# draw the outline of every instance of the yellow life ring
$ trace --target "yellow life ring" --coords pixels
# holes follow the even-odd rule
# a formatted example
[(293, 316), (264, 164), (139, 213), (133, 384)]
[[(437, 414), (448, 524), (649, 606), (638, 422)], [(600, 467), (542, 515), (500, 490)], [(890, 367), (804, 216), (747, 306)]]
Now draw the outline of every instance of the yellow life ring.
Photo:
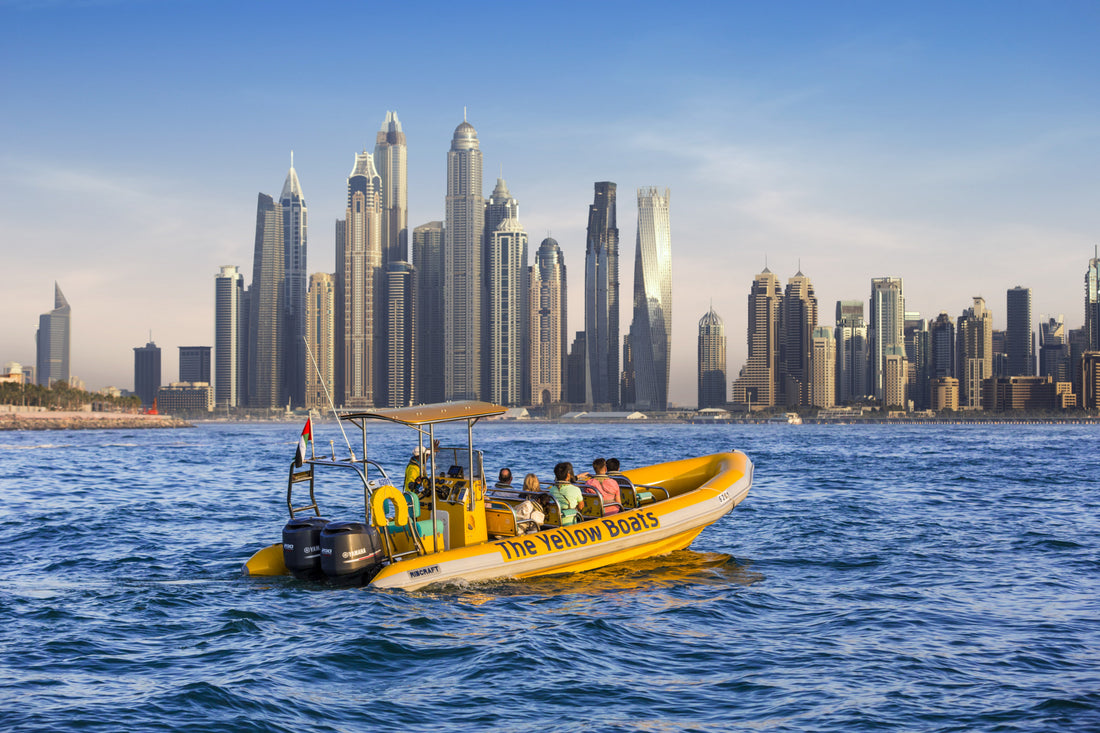
[(395, 516), (392, 523), (397, 526), (406, 526), (409, 521), (409, 510), (405, 495), (393, 485), (384, 485), (375, 490), (371, 499), (372, 524), (377, 527), (385, 527), (390, 523), (386, 516), (384, 505), (386, 501), (392, 501), (395, 507)]

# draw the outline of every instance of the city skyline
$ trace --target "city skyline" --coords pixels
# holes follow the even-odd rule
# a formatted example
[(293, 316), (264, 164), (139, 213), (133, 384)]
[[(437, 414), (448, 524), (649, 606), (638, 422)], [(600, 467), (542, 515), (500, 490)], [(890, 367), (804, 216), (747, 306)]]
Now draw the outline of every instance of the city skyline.
[[(34, 330), (49, 285), (59, 280), (76, 308), (70, 369), (92, 387), (129, 386), (131, 348), (152, 336), (163, 348), (214, 343), (209, 273), (232, 263), (251, 281), (252, 207), (256, 191), (278, 192), (289, 152), (309, 198), (313, 233), (308, 272), (333, 272), (333, 221), (342, 216), (349, 154), (372, 145), (387, 110), (398, 110), (408, 143), (409, 229), (443, 218), (443, 154), (464, 105), (480, 139), (487, 171), (503, 171), (524, 206), (523, 224), (534, 242), (551, 232), (576, 276), (569, 294), (569, 339), (583, 327), (583, 253), (592, 182), (610, 180), (620, 187), (621, 240), (635, 238), (633, 192), (655, 184), (677, 191), (671, 403), (693, 403), (696, 321), (711, 301), (729, 325), (745, 323), (744, 284), (767, 263), (785, 278), (801, 263), (822, 303), (865, 298), (869, 278), (887, 275), (905, 278), (906, 307), (930, 317), (943, 310), (955, 318), (977, 294), (993, 305), (994, 329), (1007, 326), (1002, 292), (1016, 285), (1032, 289), (1032, 314), (1065, 314), (1066, 330), (1082, 326), (1081, 262), (1094, 255), (1098, 97), (1088, 70), (1096, 67), (1096, 9), (1086, 6), (912, 9), (820, 9), (807, 4), (792, 28), (789, 12), (756, 8), (701, 8), (696, 18), (657, 29), (600, 7), (588, 30), (577, 30), (572, 6), (524, 14), (540, 38), (569, 31), (578, 49), (552, 70), (530, 58), (516, 61), (521, 84), (507, 100), (497, 100), (492, 85), (449, 79), (438, 64), (418, 61), (350, 106), (342, 75), (346, 61), (330, 33), (340, 15), (321, 5), (290, 29), (277, 12), (259, 19), (222, 9), (212, 31), (213, 6), (157, 7), (123, 2), (116, 5), (6, 6), (9, 66), (20, 70), (2, 82), (11, 104), (2, 128), (12, 144), (0, 172), (1, 213), (23, 269), (4, 289), (13, 312), (0, 328), (0, 360), (34, 364)], [(285, 46), (296, 50), (295, 86), (309, 100), (298, 116), (285, 109), (286, 81), (254, 74), (254, 59), (277, 58)], [(439, 45), (431, 59), (448, 56), (489, 68), (489, 58), (460, 46), (452, 24), (425, 19), (417, 33)], [(609, 63), (598, 86), (585, 67), (598, 38)], [(728, 360), (731, 379), (745, 359), (744, 340), (733, 333)], [(56, 104), (62, 98), (88, 122), (74, 130)], [(497, 21), (488, 17), (463, 28), (490, 36)], [(210, 58), (196, 61), (184, 51), (209, 40)], [(621, 252), (620, 275), (633, 272), (633, 247)], [(136, 88), (157, 104), (129, 102)], [(630, 304), (620, 304), (620, 323), (630, 324)], [(636, 60), (659, 49), (644, 73)], [(396, 41), (380, 39), (382, 53), (397, 49)], [(165, 364), (165, 382), (172, 382), (175, 364)], [(610, 40), (597, 27), (621, 30)]]

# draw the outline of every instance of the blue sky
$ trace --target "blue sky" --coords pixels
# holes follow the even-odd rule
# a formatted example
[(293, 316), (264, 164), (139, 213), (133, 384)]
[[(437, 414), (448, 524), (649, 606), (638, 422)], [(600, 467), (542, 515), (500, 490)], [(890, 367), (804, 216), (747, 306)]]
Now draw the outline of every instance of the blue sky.
[(34, 362), (34, 331), (58, 281), (73, 307), (72, 370), (92, 387), (132, 387), (132, 349), (152, 337), (163, 348), (164, 380), (175, 379), (178, 346), (213, 343), (213, 279), (222, 264), (239, 264), (250, 279), (256, 193), (279, 194), (292, 151), (310, 212), (309, 269), (332, 271), (334, 231), (354, 153), (372, 143), (387, 110), (397, 110), (409, 140), (410, 226), (443, 217), (445, 153), (465, 105), (484, 152), (486, 194), (502, 168), (534, 247), (549, 231), (562, 244), (570, 274), (570, 330), (581, 328), (584, 230), (594, 180), (618, 182), (624, 325), (630, 320), (637, 187), (670, 187), (674, 259), (672, 401), (693, 404), (697, 321), (712, 303), (726, 322), (731, 380), (743, 363), (746, 297), (751, 279), (766, 263), (784, 282), (799, 268), (814, 281), (823, 324), (832, 324), (836, 299), (867, 299), (872, 276), (902, 276), (909, 310), (957, 317), (975, 295), (983, 295), (1003, 328), (1006, 289), (1019, 285), (1033, 288), (1033, 315), (1065, 313), (1068, 328), (1082, 324), (1082, 275), (1100, 237), (1100, 6), (1095, 3), (651, 3), (459, 4), (416, 3), (0, 2), (0, 203), (5, 269), (0, 361)]

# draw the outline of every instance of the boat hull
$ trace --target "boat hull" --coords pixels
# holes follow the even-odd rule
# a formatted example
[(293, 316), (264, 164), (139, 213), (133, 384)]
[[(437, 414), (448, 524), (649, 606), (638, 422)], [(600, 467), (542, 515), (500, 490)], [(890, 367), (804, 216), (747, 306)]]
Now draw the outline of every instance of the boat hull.
[(703, 529), (731, 511), (747, 494), (752, 484), (752, 464), (743, 453), (727, 453), (660, 464), (625, 473), (633, 482), (662, 488), (670, 493), (670, 498), (607, 517), (530, 534), (493, 540), (477, 545), (404, 560), (384, 567), (371, 582), (372, 587), (416, 590), (432, 583), (532, 577), (553, 574), (579, 572), (667, 553), (687, 547)]

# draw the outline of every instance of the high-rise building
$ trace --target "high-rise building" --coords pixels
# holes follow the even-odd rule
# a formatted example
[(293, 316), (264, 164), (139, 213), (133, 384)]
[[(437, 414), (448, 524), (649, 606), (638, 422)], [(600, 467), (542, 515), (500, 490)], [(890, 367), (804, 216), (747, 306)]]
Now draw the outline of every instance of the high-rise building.
[(444, 295), (444, 281), (445, 261), (443, 248), (444, 226), (442, 221), (433, 221), (415, 228), (413, 232), (413, 254), (418, 283), (417, 325), (415, 330), (418, 357), (416, 365), (416, 402), (421, 403), (433, 403), (445, 401), (446, 397), (443, 366), (445, 357), (444, 340), (440, 332), (445, 320)]
[(527, 235), (517, 218), (510, 216), (500, 221), (490, 238), (487, 249), (487, 279), (488, 283), (486, 360), (488, 368), (488, 388), (487, 399), (497, 404), (518, 405), (522, 402), (523, 366), (525, 361), (520, 354), (528, 347), (522, 335), (528, 330), (522, 327), (526, 318), (529, 293), (524, 287), (526, 280)]
[(799, 270), (788, 282), (780, 309), (779, 324), (779, 371), (777, 387), (780, 401), (790, 407), (805, 406), (810, 404), (811, 363), (813, 330), (817, 327), (818, 305), (811, 280)]
[[(501, 355), (494, 345), (501, 336), (500, 328), (503, 315), (500, 309), (503, 302), (510, 311), (508, 318), (519, 317), (519, 342), (522, 346), (518, 355), (520, 372), (517, 384), (518, 400), (509, 404), (526, 404), (530, 402), (530, 352), (529, 348), (530, 328), (528, 267), (527, 235), (506, 234), (498, 241), (497, 232), (507, 220), (519, 221), (518, 201), (510, 194), (503, 178), (498, 178), (492, 194), (485, 202), (483, 253), (483, 273), (484, 277), (482, 339), (482, 395), (495, 394), (494, 380), (500, 381)], [(500, 257), (519, 258), (521, 270), (517, 274), (511, 271), (510, 264), (502, 261)], [(510, 289), (518, 283), (520, 301), (512, 302)], [(508, 276), (502, 280), (501, 275), (506, 272)]]
[(939, 378), (951, 377), (955, 375), (955, 323), (946, 312), (941, 312), (934, 321), (929, 322), (930, 344), (930, 360), (929, 373), (930, 377)]
[(836, 303), (836, 326), (834, 331), (836, 346), (836, 364), (835, 368), (837, 382), (835, 397), (836, 403), (849, 404), (870, 396), (869, 359), (869, 349), (867, 327), (863, 312), (863, 300), (841, 300)]
[(622, 366), (619, 388), (620, 405), (634, 405), (636, 394), (636, 377), (630, 331), (623, 337), (622, 356), (621, 362)]
[(455, 130), (447, 160), (446, 221), (444, 236), (444, 321), (443, 325), (445, 369), (444, 374), (445, 395), (448, 400), (475, 399), (481, 397), (482, 379), (482, 323), (484, 304), (483, 262), (484, 200), (482, 193), (482, 156), (475, 128), (465, 120)]
[(1051, 376), (1055, 383), (1064, 382), (1070, 382), (1071, 376), (1064, 326), (1064, 316), (1060, 314), (1056, 316), (1040, 315), (1039, 376)]
[(305, 408), (324, 410), (329, 407), (335, 385), (335, 343), (336, 339), (335, 278), (332, 273), (314, 273), (310, 277), (306, 308), (307, 367), (305, 385)]
[(1078, 405), (1083, 405), (1083, 395), (1081, 389), (1083, 376), (1082, 369), (1083, 357), (1086, 352), (1094, 350), (1090, 347), (1088, 326), (1084, 326), (1069, 330), (1067, 337), (1067, 346), (1070, 378)]
[(590, 205), (587, 230), (585, 267), (585, 290), (586, 396), (584, 403), (605, 406), (619, 405), (619, 231), (616, 224), (616, 183), (604, 181), (595, 183), (594, 203)]
[(1085, 410), (1100, 410), (1100, 351), (1089, 350), (1084, 352), (1080, 361), (1081, 380), (1079, 390), (1082, 397), (1078, 403)]
[(779, 314), (782, 298), (780, 282), (777, 276), (766, 267), (764, 271), (755, 276), (748, 298), (747, 358), (738, 378), (733, 384), (733, 400), (762, 408), (776, 406), (779, 351)]
[(993, 329), (992, 334), (992, 362), (990, 376), (995, 378), (1008, 377), (1009, 358), (1007, 351), (1007, 332), (1003, 330)]
[(417, 296), (417, 281), (415, 268), (409, 262), (393, 261), (387, 266), (385, 275), (386, 297), (386, 357), (385, 384), (386, 390), (384, 405), (391, 408), (412, 406), (415, 402), (416, 389), (415, 378), (415, 367), (417, 360), (415, 331)]
[(1007, 291), (1006, 308), (1007, 321), (1006, 338), (1006, 350), (1008, 357), (1008, 376), (1032, 376), (1036, 375), (1035, 362), (1035, 342), (1032, 328), (1031, 289), (1018, 286)]
[(211, 346), (179, 346), (179, 382), (200, 383), (211, 384)]
[(71, 307), (55, 281), (55, 301), (53, 310), (41, 315), (39, 321), (39, 327), (36, 334), (36, 366), (37, 384), (48, 387), (58, 381), (69, 382), (70, 374), (70, 343)]
[(285, 296), (287, 323), (284, 334), (285, 344), (282, 350), (284, 357), (284, 389), (292, 404), (299, 407), (303, 404), (306, 368), (305, 329), (305, 303), (307, 288), (307, 251), (308, 211), (294, 166), (292, 153), (290, 168), (280, 198), (284, 251)]
[(143, 347), (134, 347), (134, 393), (140, 397), (144, 408), (152, 407), (161, 383), (161, 350), (151, 341)]
[(248, 406), (252, 408), (274, 408), (285, 404), (287, 396), (284, 386), (284, 358), (286, 321), (283, 219), (281, 205), (265, 194), (260, 193), (258, 197), (252, 283), (249, 296), (248, 384)]
[(890, 353), (885, 356), (883, 377), (884, 389), (883, 406), (889, 408), (906, 408), (906, 389), (908, 381), (908, 361), (903, 354)]
[(1094, 258), (1090, 259), (1088, 268), (1085, 275), (1085, 312), (1084, 317), (1085, 343), (1087, 350), (1100, 351), (1100, 255), (1094, 254)]
[(374, 161), (381, 180), (381, 203), (382, 215), (381, 224), (382, 258), (384, 268), (392, 262), (408, 261), (407, 170), (407, 151), (406, 138), (396, 112), (387, 111), (385, 119), (377, 136), (374, 151)]
[(992, 345), (992, 312), (986, 307), (984, 299), (980, 297), (974, 297), (972, 306), (961, 313), (957, 323), (956, 351), (957, 357), (956, 373), (960, 383), (959, 403), (962, 409), (982, 409), (983, 381), (992, 377), (993, 350)]
[(587, 391), (586, 385), (587, 375), (587, 358), (586, 333), (582, 331), (577, 331), (568, 356), (567, 366), (566, 401), (572, 404), (585, 404)]
[(337, 228), (344, 233), (343, 246), (338, 246), (337, 265), (336, 307), (339, 320), (337, 376), (338, 404), (348, 408), (357, 409), (379, 406), (384, 392), (384, 384), (381, 376), (384, 369), (384, 293), (381, 228), (381, 180), (375, 168), (372, 155), (364, 151), (356, 155), (354, 167), (348, 177), (348, 202), (343, 226)]
[(698, 323), (698, 348), (697, 357), (698, 379), (698, 409), (722, 407), (726, 404), (726, 357), (727, 347), (723, 321), (711, 306)]
[(872, 279), (872, 287), (869, 310), (870, 319), (869, 328), (870, 364), (872, 394), (877, 401), (883, 402), (887, 399), (885, 377), (885, 357), (891, 355), (905, 357), (904, 342), (904, 305), (903, 282), (901, 278), (884, 277)]
[(542, 406), (562, 401), (566, 374), (567, 344), (567, 287), (564, 257), (556, 240), (547, 237), (541, 243), (536, 253), (534, 265), (529, 268), (530, 296), (530, 369), (531, 403)]
[(247, 320), (247, 308), (243, 303), (243, 277), (236, 266), (222, 266), (215, 280), (215, 296), (214, 397), (217, 408), (239, 407), (246, 399), (246, 395), (242, 390), (242, 384), (247, 368), (247, 342), (244, 337), (244, 326)]
[(929, 382), (931, 367), (931, 348), (930, 333), (927, 322), (922, 319), (919, 312), (906, 312), (904, 324), (904, 336), (905, 352), (908, 363), (907, 368), (907, 396), (917, 410), (928, 409), (929, 399)]
[(835, 370), (837, 350), (833, 330), (827, 327), (815, 327), (812, 333), (809, 390), (809, 404), (819, 408), (828, 408), (835, 406), (835, 393), (836, 377)]
[(635, 379), (635, 395), (634, 404), (638, 409), (666, 410), (668, 406), (672, 311), (672, 295), (671, 284), (672, 268), (670, 223), (669, 216), (670, 194), (667, 188), (662, 195), (655, 186), (638, 190), (638, 217), (633, 298), (633, 317), (630, 333)]

